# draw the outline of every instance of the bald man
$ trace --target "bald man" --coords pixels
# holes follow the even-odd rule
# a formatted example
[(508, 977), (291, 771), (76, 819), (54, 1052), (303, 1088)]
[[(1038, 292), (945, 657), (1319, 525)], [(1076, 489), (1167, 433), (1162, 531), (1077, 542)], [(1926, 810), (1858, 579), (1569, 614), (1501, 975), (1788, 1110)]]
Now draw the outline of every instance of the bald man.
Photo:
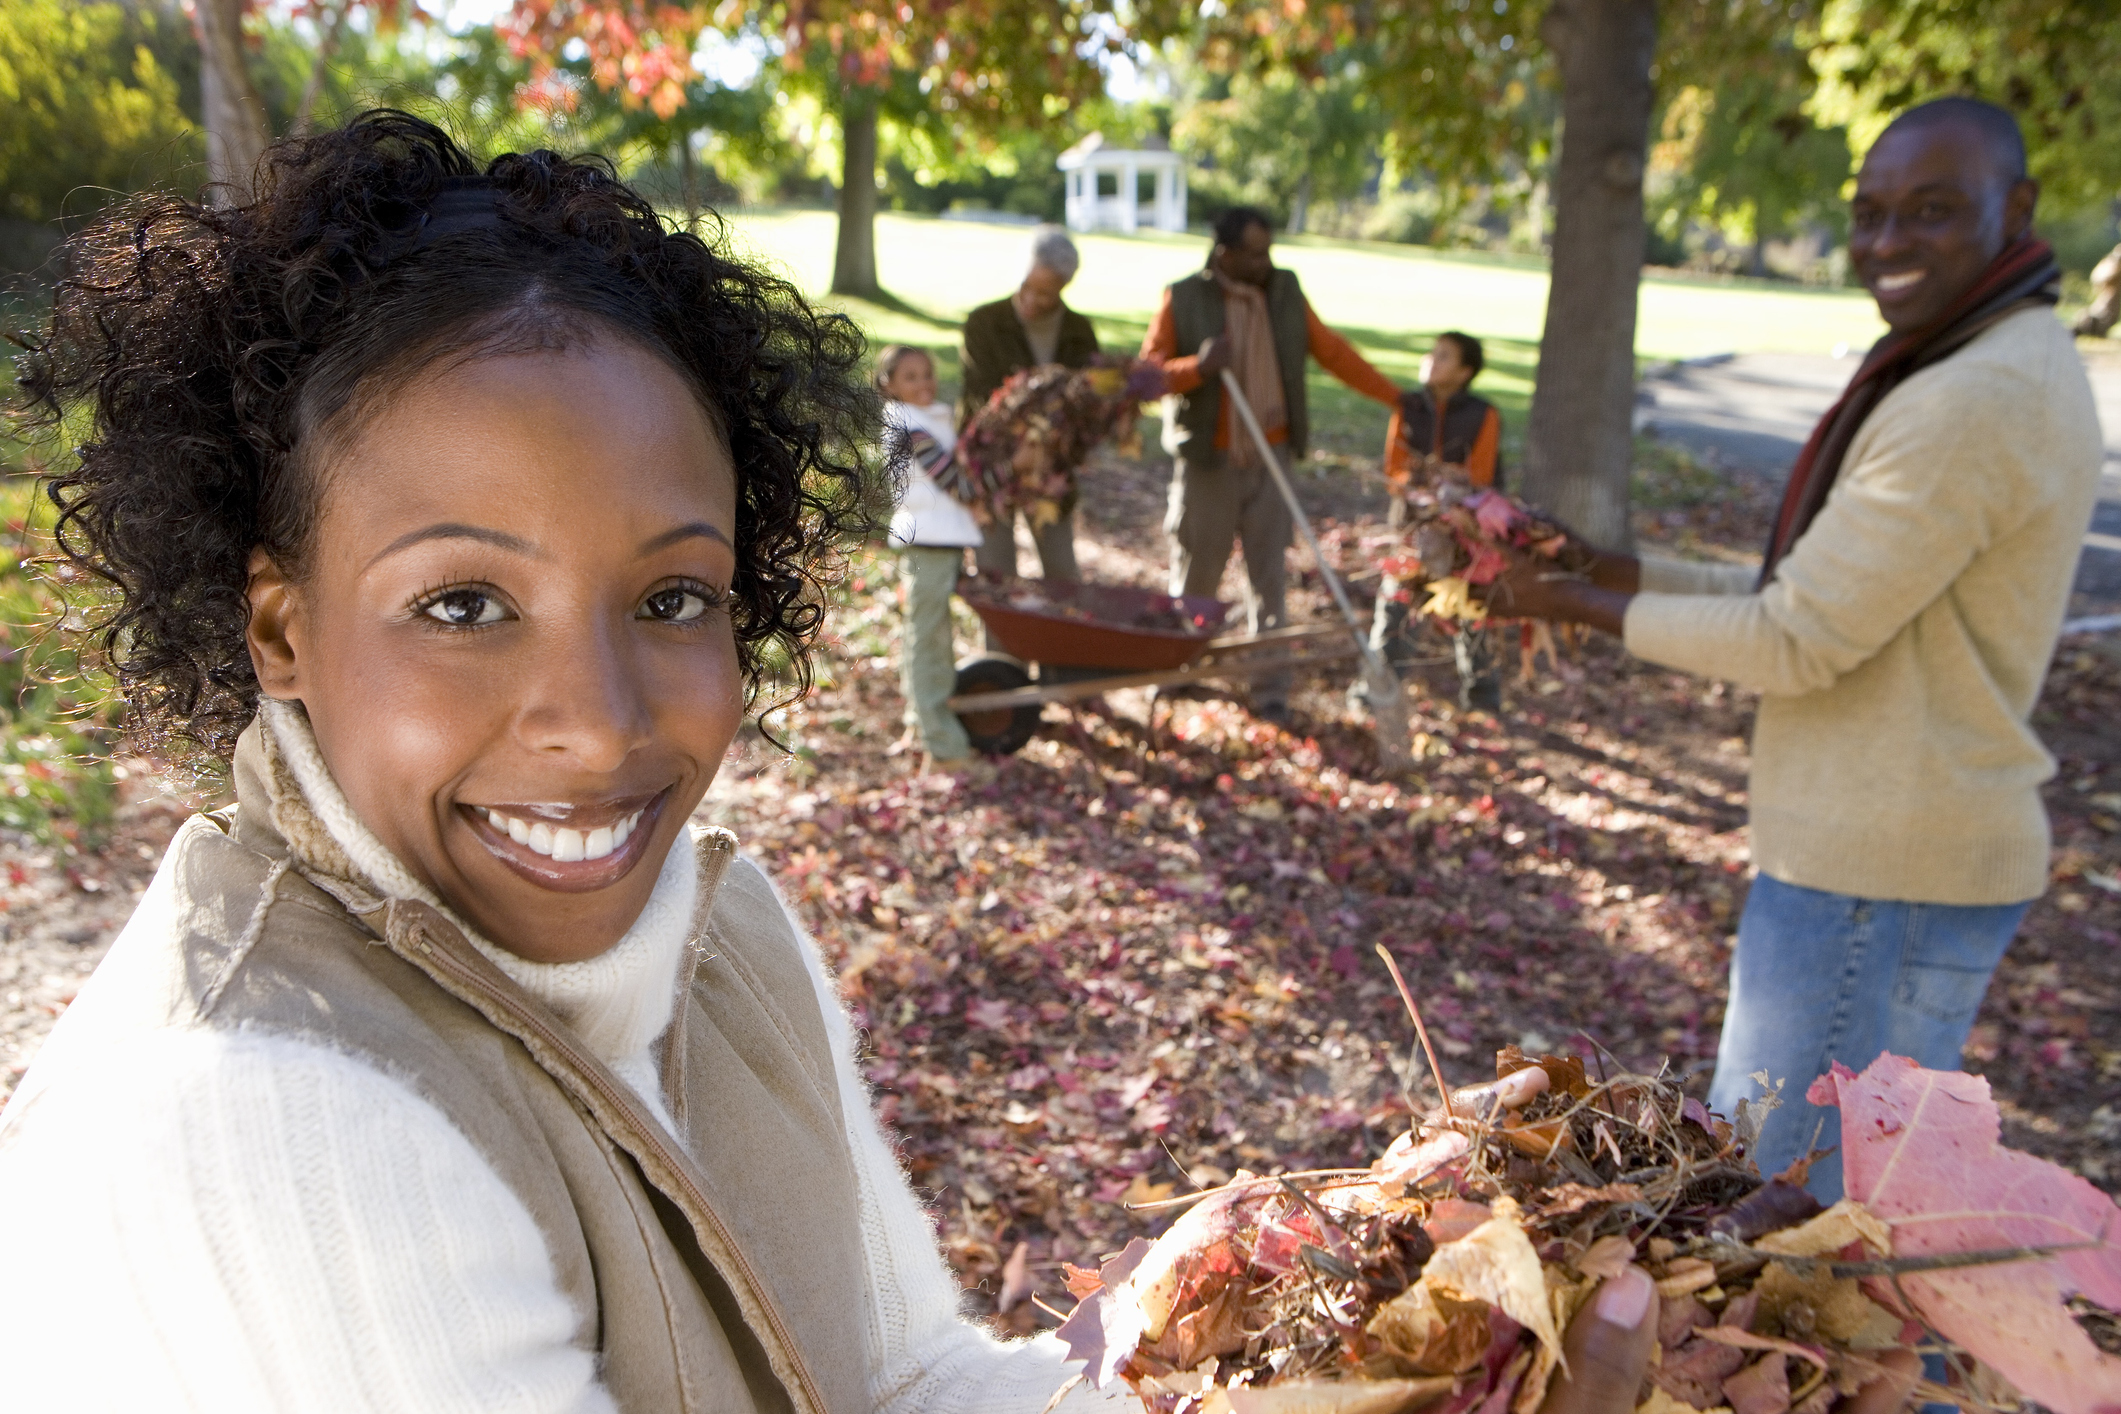
[[(2053, 308), (2060, 282), (2051, 251), (2031, 233), (2037, 195), (2015, 119), (1989, 104), (1951, 98), (1903, 112), (1864, 157), (1852, 202), (1851, 262), (1889, 328), (1800, 453), (1761, 569), (1604, 557), (1586, 582), (1544, 580), (1529, 563), (1514, 564), (1494, 596), (1507, 613), (1582, 622), (1621, 636), (1638, 658), (1760, 689), (1748, 802), (1756, 877), (1741, 920), (1711, 1103), (1728, 1114), (1762, 1071), (1787, 1086), (1755, 1154), (1766, 1173), (1838, 1140), (1838, 1116), (1805, 1103), (1805, 1088), (1836, 1060), (1860, 1070), (1886, 1049), (1934, 1068), (1955, 1069), (1990, 976), (2047, 876), (2050, 838), (2039, 789), (2055, 766), (2028, 721), (2058, 635), (2081, 540), (2095, 500), (2103, 450), (2088, 377)], [(1826, 1202), (1842, 1192), (1839, 1155), (1812, 1166), (1809, 1186)]]

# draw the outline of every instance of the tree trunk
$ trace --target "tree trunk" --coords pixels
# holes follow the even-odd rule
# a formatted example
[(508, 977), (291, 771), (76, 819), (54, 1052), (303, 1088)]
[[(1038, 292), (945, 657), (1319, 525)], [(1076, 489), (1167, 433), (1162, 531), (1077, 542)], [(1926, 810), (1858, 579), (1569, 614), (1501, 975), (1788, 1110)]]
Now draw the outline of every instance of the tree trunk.
[(1562, 75), (1562, 134), (1553, 182), (1555, 215), (1550, 289), (1528, 429), (1524, 493), (1599, 547), (1618, 550), (1631, 546), (1628, 506), (1635, 388), (1634, 352), (1638, 290), (1646, 239), (1643, 190), (1656, 34), (1656, 0), (1554, 0), (1542, 29)]
[(264, 108), (248, 67), (241, 26), (242, 0), (196, 0), (195, 17), (201, 50), (201, 84), (203, 119), (207, 134), (210, 199), (215, 205), (238, 205), (248, 200), (255, 171), (267, 143)]
[(879, 292), (875, 250), (875, 217), (878, 199), (875, 181), (878, 140), (877, 95), (857, 87), (846, 92), (841, 109), (844, 153), (843, 179), (840, 187), (837, 241), (831, 292), (873, 299)]
[(1306, 229), (1313, 185), (1312, 174), (1308, 170), (1301, 176), (1293, 198), (1288, 227), (1288, 234), (1301, 234)]
[(291, 134), (298, 136), (305, 135), (311, 130), (315, 109), (341, 34), (354, 0), (341, 0), (319, 24), (318, 47), (290, 129)]
[(701, 206), (694, 159), (689, 132), (680, 134), (678, 142), (681, 176), (682, 198), (686, 209), (689, 224), (696, 224), (700, 216)]

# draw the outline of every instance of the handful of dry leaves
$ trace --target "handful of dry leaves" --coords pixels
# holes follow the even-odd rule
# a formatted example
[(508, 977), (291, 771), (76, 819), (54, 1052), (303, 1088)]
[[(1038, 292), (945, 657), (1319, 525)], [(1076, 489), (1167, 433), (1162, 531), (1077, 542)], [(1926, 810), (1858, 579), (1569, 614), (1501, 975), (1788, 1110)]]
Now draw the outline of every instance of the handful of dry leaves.
[(1102, 357), (1081, 370), (1046, 364), (1013, 374), (963, 428), (951, 459), (932, 475), (940, 487), (971, 509), (983, 525), (1010, 518), (1020, 508), (1037, 527), (1052, 522), (1075, 487), (1079, 469), (1099, 442), (1132, 434), (1141, 401), (1161, 396), (1165, 386), (1160, 368), (1153, 363)]
[(1411, 602), (1414, 588), (1425, 586), (1428, 594), (1419, 612), (1444, 619), (1476, 621), (1488, 617), (1489, 609), (1473, 597), (1472, 589), (1495, 581), (1505, 567), (1505, 549), (1551, 561), (1564, 573), (1581, 573), (1589, 568), (1593, 555), (1550, 518), (1517, 498), (1493, 489), (1477, 487), (1458, 468), (1437, 465), (1403, 493), (1408, 510), (1401, 549), (1382, 558), (1381, 569), (1400, 584), (1399, 593)]
[(1822, 1414), (1880, 1373), (1879, 1354), (1904, 1346), (1950, 1352), (1952, 1392), (1926, 1386), (1917, 1394), (2015, 1409), (2021, 1394), (2061, 1414), (2095, 1414), (2121, 1396), (2112, 1311), (2121, 1304), (2121, 1212), (2081, 1178), (1995, 1144), (1996, 1112), (1982, 1081), (1886, 1056), (1860, 1077), (1838, 1070), (1814, 1101), (1842, 1105), (1849, 1197), (1823, 1212), (1794, 1173), (1764, 1181), (1744, 1156), (1766, 1110), (1745, 1104), (1731, 1121), (1713, 1115), (1666, 1076), (1592, 1072), (1575, 1056), (1525, 1057), (1512, 1047), (1498, 1054), (1496, 1083), (1462, 1092), (1366, 1170), (1239, 1178), (1202, 1195), (1157, 1242), (1138, 1239), (1097, 1271), (1069, 1268), (1070, 1290), (1081, 1299), (1059, 1332), (1095, 1387), (1123, 1378), (1153, 1414), (1497, 1414), (1536, 1411), (1562, 1358), (1562, 1332), (1601, 1279), (1637, 1262), (1660, 1291), (1659, 1351), (1639, 1403), (1640, 1414)]

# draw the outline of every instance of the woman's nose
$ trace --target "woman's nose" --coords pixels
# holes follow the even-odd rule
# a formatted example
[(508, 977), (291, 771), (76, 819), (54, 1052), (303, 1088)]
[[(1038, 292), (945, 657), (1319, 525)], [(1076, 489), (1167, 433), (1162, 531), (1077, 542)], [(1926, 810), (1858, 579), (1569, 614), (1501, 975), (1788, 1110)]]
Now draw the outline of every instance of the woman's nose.
[(576, 631), (538, 645), (539, 660), (525, 675), (530, 688), (519, 717), (519, 730), (532, 750), (569, 755), (585, 771), (613, 772), (651, 736), (652, 716), (640, 665), (623, 631), (600, 625), (583, 625)]

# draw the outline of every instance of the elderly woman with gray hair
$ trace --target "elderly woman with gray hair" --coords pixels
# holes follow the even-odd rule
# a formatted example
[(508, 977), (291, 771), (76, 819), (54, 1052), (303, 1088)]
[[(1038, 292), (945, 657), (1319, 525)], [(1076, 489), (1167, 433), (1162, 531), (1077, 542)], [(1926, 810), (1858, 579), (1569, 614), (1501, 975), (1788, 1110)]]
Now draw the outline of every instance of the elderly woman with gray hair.
[[(1031, 240), (1027, 272), (1016, 293), (973, 310), (965, 320), (961, 353), (963, 387), (958, 409), (962, 427), (1012, 374), (1044, 363), (1083, 368), (1100, 350), (1090, 319), (1064, 305), (1061, 293), (1079, 269), (1080, 258), (1074, 243), (1060, 226), (1040, 226)], [(1045, 577), (1078, 579), (1072, 537), (1074, 502), (1070, 500), (1058, 521), (1032, 531)], [(982, 575), (1013, 576), (1017, 569), (1013, 519), (988, 526), (975, 560)]]

